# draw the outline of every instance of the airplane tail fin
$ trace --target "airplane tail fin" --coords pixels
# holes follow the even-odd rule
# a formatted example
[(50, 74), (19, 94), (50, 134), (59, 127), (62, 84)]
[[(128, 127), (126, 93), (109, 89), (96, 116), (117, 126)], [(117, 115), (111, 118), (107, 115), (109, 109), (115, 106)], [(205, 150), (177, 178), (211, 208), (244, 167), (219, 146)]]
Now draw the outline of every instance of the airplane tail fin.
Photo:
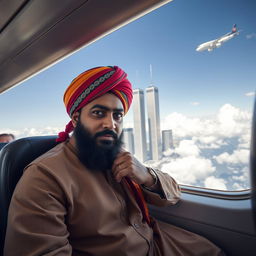
[(237, 31), (237, 25), (235, 23), (232, 28), (232, 33), (238, 32)]

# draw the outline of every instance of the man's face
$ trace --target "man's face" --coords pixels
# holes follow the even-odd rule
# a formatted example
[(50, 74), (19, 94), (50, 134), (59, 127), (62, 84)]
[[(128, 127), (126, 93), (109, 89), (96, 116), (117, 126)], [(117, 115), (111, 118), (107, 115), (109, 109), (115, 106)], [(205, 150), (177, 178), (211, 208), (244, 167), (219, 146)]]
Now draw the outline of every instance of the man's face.
[[(106, 94), (94, 100), (82, 108), (80, 114), (77, 111), (72, 117), (72, 121), (75, 128), (77, 124), (78, 116), (82, 125), (89, 131), (92, 136), (96, 135), (103, 133), (101, 136), (97, 136), (96, 141), (98, 145), (103, 144), (107, 144), (112, 145), (115, 140), (115, 134), (118, 139), (122, 132), (123, 121), (123, 117), (124, 113), (123, 106), (119, 98), (114, 95), (110, 93), (106, 93)], [(111, 131), (110, 133), (104, 134), (105, 130)]]
[(5, 136), (1, 136), (0, 139), (0, 143), (8, 143), (12, 141), (13, 141), (13, 140), (12, 136), (7, 135)]
[(88, 169), (93, 170), (107, 171), (107, 170), (111, 169), (113, 163), (122, 146), (122, 135), (121, 137), (122, 127), (123, 111), (122, 104), (118, 98), (111, 94), (107, 94), (92, 102), (83, 108), (80, 114), (77, 112), (78, 118), (73, 116), (72, 120), (75, 124), (74, 135), (78, 152), (78, 156), (80, 160)]

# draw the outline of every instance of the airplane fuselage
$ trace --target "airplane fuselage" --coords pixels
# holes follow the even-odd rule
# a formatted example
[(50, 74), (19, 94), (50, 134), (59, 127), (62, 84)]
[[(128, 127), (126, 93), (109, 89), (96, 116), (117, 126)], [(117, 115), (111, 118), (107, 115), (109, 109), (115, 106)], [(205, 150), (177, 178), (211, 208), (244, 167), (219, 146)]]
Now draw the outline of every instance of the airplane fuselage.
[(216, 48), (218, 48), (224, 43), (228, 41), (238, 35), (239, 35), (239, 31), (235, 31), (237, 32), (232, 32), (225, 34), (225, 35), (218, 38), (214, 40), (209, 41), (199, 45), (196, 49), (196, 51), (200, 51), (198, 52), (204, 51), (206, 50), (211, 51)]
[(219, 39), (219, 42), (222, 43), (227, 41), (231, 39), (237, 35), (238, 35), (238, 32), (228, 35), (225, 36)]

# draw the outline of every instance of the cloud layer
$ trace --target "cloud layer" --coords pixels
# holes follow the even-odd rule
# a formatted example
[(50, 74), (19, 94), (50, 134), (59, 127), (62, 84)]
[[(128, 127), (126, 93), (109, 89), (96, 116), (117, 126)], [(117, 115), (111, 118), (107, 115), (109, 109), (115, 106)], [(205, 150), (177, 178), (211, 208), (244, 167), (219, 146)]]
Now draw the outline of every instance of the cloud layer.
[(224, 104), (219, 110), (215, 117), (206, 119), (194, 118), (189, 118), (182, 114), (175, 112), (167, 116), (162, 124), (162, 129), (172, 129), (176, 137), (181, 138), (188, 136), (192, 137), (194, 136), (202, 141), (207, 141), (212, 142), (216, 142), (216, 139), (221, 140), (224, 138), (231, 138), (235, 136), (240, 136), (246, 134), (250, 131), (251, 119), (251, 113), (247, 111), (243, 111), (229, 104)]
[(249, 92), (245, 93), (245, 96), (250, 97), (255, 96), (255, 92)]
[(63, 127), (54, 127), (46, 126), (48, 127), (40, 128), (25, 128), (20, 130), (8, 129), (0, 129), (0, 134), (3, 133), (10, 133), (14, 134), (17, 139), (25, 137), (35, 136), (50, 135), (56, 135), (61, 131), (63, 130)]
[(248, 166), (249, 160), (249, 149), (251, 133), (251, 113), (240, 109), (229, 104), (225, 104), (219, 110), (216, 115), (210, 118), (190, 118), (180, 113), (172, 113), (166, 117), (162, 125), (162, 129), (171, 129), (176, 143), (175, 149), (167, 151), (163, 160), (159, 162), (158, 167), (173, 176), (179, 183), (188, 185), (203, 186), (210, 188), (224, 190), (237, 190), (249, 188), (249, 170)]

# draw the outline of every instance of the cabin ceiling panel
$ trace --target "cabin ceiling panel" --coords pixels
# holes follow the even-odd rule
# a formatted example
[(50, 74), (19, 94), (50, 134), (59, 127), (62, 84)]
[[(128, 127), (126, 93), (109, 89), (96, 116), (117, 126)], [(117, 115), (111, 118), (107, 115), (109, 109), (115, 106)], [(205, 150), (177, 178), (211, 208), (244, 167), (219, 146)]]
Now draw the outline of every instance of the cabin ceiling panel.
[(24, 5), (29, 0), (1, 0), (0, 3), (0, 30), (1, 32), (4, 28), (4, 27), (8, 25), (8, 23), (12, 21), (12, 20), (17, 14)]
[(126, 23), (135, 17), (140, 15), (148, 10), (155, 8), (170, 1), (170, 0), (161, 1), (159, 0), (91, 0), (30, 0), (18, 14), (16, 18), (0, 33), (0, 93), (23, 81), (25, 79), (45, 68), (86, 45)]

